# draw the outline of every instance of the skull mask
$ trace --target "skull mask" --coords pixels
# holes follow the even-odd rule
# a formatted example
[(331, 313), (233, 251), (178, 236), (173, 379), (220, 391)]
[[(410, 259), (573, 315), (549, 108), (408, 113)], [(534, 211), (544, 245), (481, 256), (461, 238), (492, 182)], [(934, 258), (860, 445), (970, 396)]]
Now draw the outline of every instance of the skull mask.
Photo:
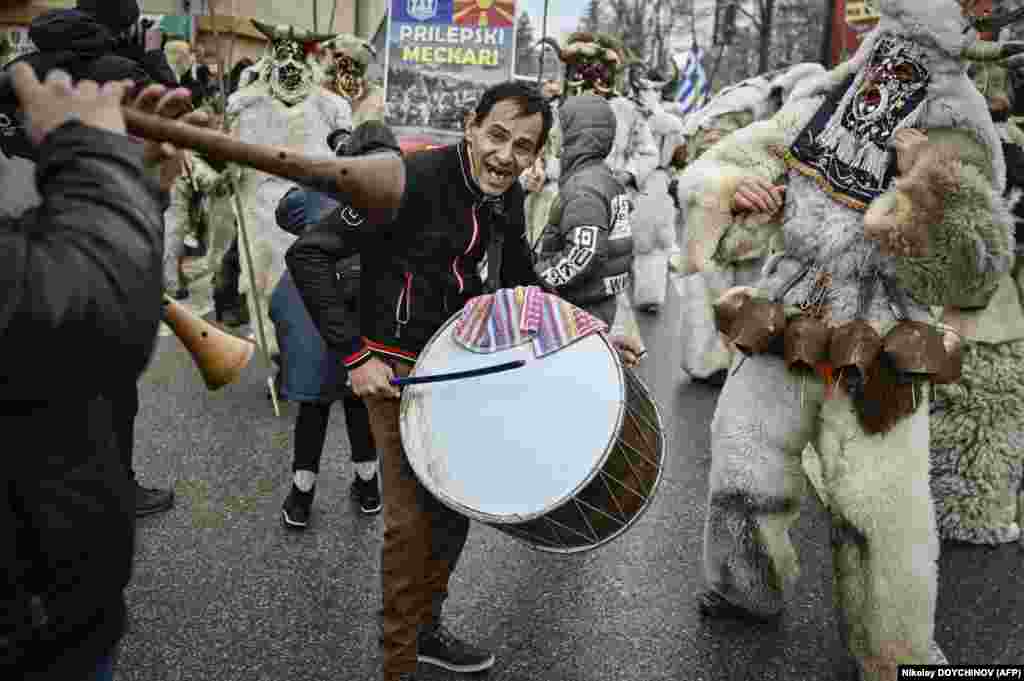
[(844, 124), (861, 139), (868, 139), (880, 146), (885, 146), (898, 125), (917, 103), (928, 83), (928, 72), (921, 58), (915, 54), (911, 44), (888, 38), (883, 38), (869, 60), (865, 76), (845, 117)]
[(273, 40), (270, 49), (270, 58), (264, 67), (264, 76), (274, 97), (289, 105), (300, 102), (310, 93), (317, 81), (314, 75), (314, 65), (307, 59), (304, 47), (300, 42), (286, 38), (280, 38)]
[(254, 25), (270, 40), (266, 56), (260, 62), (260, 80), (265, 81), (274, 97), (283, 103), (290, 106), (301, 102), (318, 86), (322, 78), (322, 73), (315, 57), (320, 42), (331, 36), (314, 36), (305, 31), (297, 31), (292, 27), (275, 27), (252, 20)]
[(366, 67), (347, 54), (341, 53), (334, 58), (335, 76), (335, 84), (340, 93), (354, 101), (361, 99), (366, 89)]

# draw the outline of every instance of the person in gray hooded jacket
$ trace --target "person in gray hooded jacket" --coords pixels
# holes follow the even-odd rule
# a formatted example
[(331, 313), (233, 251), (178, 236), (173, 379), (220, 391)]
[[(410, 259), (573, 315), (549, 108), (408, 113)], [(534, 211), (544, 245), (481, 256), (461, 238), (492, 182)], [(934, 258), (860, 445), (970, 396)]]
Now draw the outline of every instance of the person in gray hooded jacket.
[(550, 211), (548, 224), (539, 240), (535, 271), (542, 282), (568, 301), (590, 312), (611, 326), (615, 323), (618, 294), (630, 287), (633, 255), (633, 239), (630, 219), (631, 205), (626, 191), (605, 161), (612, 149), (615, 140), (616, 122), (614, 111), (605, 98), (590, 94), (568, 98), (559, 111), (563, 140), (558, 199)]

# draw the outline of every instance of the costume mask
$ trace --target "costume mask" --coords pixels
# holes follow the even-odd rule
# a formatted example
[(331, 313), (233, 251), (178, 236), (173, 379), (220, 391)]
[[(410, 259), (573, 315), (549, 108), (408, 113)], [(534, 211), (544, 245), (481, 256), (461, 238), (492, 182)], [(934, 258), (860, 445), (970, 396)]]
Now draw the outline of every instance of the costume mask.
[(561, 48), (553, 38), (546, 38), (540, 42), (552, 46), (566, 66), (564, 96), (569, 97), (587, 93), (592, 93), (607, 98), (612, 98), (620, 95), (619, 86), (623, 61), (619, 46), (613, 38), (601, 35), (595, 36), (588, 33), (576, 33), (571, 35), (565, 48)]
[(835, 198), (861, 211), (886, 189), (893, 177), (895, 170), (888, 142), (897, 130), (916, 127), (930, 80), (927, 57), (919, 46), (890, 33), (883, 33), (879, 37), (864, 66), (842, 87), (831, 93), (791, 149), (791, 163), (800, 171), (824, 181)]
[(297, 33), (293, 27), (279, 28), (260, 23), (254, 20), (253, 24), (271, 40), (266, 56), (260, 63), (259, 79), (267, 83), (272, 96), (288, 105), (294, 105), (305, 99), (322, 82), (322, 73), (315, 57), (320, 44), (327, 36), (313, 36), (304, 31)]
[(366, 81), (365, 77), (366, 67), (348, 55), (343, 53), (335, 56), (334, 65), (336, 70), (335, 79), (336, 86), (340, 93), (354, 101), (361, 99), (366, 90)]

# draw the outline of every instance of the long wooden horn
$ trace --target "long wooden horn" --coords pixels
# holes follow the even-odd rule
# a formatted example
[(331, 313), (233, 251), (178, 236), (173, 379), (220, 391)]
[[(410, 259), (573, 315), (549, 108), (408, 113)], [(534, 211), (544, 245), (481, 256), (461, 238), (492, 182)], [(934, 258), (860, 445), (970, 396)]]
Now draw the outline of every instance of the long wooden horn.
[(227, 333), (194, 314), (185, 307), (165, 295), (165, 303), (162, 320), (168, 325), (192, 356), (209, 390), (214, 391), (235, 381), (250, 361), (255, 351), (255, 344)]
[(373, 224), (387, 224), (396, 217), (406, 185), (404, 161), (397, 155), (389, 153), (347, 158), (316, 158), (300, 154), (286, 148), (243, 142), (225, 134), (130, 109), (123, 108), (126, 126), (130, 134), (152, 141), (166, 142), (199, 152), (214, 160), (235, 163), (288, 179), (341, 199), (366, 216)]

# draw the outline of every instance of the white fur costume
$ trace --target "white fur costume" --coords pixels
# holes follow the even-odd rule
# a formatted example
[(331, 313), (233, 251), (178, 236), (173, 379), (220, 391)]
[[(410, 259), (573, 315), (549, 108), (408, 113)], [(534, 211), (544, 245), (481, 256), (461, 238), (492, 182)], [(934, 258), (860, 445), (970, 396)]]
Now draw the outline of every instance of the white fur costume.
[(668, 281), (668, 265), (670, 254), (676, 246), (676, 231), (677, 211), (669, 189), (673, 175), (670, 165), (675, 151), (682, 141), (683, 123), (678, 117), (666, 111), (661, 100), (662, 82), (638, 79), (634, 85), (658, 151), (658, 165), (649, 175), (636, 199), (634, 216), (634, 304), (639, 308), (654, 311), (664, 303)]
[[(706, 379), (726, 370), (732, 362), (733, 350), (724, 343), (714, 325), (712, 304), (728, 287), (752, 284), (760, 274), (760, 268), (772, 247), (772, 239), (763, 238), (757, 248), (741, 254), (734, 260), (712, 262), (710, 255), (700, 242), (701, 236), (706, 234), (699, 215), (688, 218), (696, 224), (687, 223), (687, 216), (680, 214), (679, 238), (683, 246), (680, 269), (683, 276), (679, 282), (682, 304), (680, 333), (682, 349), (680, 366), (686, 378)], [(774, 89), (784, 102), (799, 83), (824, 74), (824, 69), (818, 64), (799, 64), (780, 72), (752, 78), (723, 89), (704, 108), (686, 117), (682, 136), (687, 145), (687, 157), (692, 163), (721, 137), (747, 124), (768, 118), (777, 112)], [(687, 185), (680, 184), (678, 194), (679, 206), (686, 206), (689, 200)]]
[[(332, 153), (327, 144), (327, 134), (340, 127), (351, 129), (351, 108), (346, 100), (318, 85), (323, 79), (314, 60), (308, 57), (304, 66), (310, 71), (306, 77), (311, 84), (290, 103), (282, 101), (273, 86), (274, 58), (268, 57), (260, 61), (259, 78), (229, 97), (227, 115), (232, 121), (232, 134), (245, 141), (262, 144), (286, 147), (310, 156), (331, 157)], [(238, 187), (251, 244), (256, 286), (264, 320), (269, 320), (269, 296), (285, 269), (284, 254), (296, 237), (277, 227), (274, 212), (281, 198), (294, 182), (248, 168), (243, 169)], [(247, 259), (241, 251), (241, 262), (240, 293), (248, 292), (251, 286)], [(253, 325), (257, 323), (257, 296), (249, 294), (247, 298)], [(267, 340), (271, 354), (277, 353), (275, 334), (268, 328)]]
[[(717, 158), (702, 158), (687, 169), (685, 179), (692, 189), (688, 208), (720, 232), (717, 249), (749, 246), (744, 239), (732, 239), (732, 199), (738, 182), (751, 175), (787, 184), (781, 248), (767, 263), (753, 295), (771, 298), (786, 306), (788, 326), (820, 301), (831, 334), (860, 318), (885, 339), (900, 318), (931, 322), (931, 305), (977, 306), (986, 304), (1012, 259), (1012, 220), (1001, 194), (1005, 177), (1001, 149), (983, 100), (965, 76), (960, 52), (976, 36), (964, 32), (959, 6), (951, 0), (880, 0), (882, 20), (852, 60), (815, 82), (801, 85), (777, 116), (739, 131), (722, 141)], [(788, 534), (808, 485), (800, 454), (812, 443), (820, 459), (823, 499), (832, 517), (835, 590), (846, 644), (867, 681), (895, 680), (897, 664), (942, 661), (933, 641), (937, 582), (938, 539), (928, 480), (928, 391), (914, 378), (901, 409), (884, 410), (892, 402), (857, 399), (851, 372), (838, 381), (826, 362), (811, 373), (790, 371), (775, 354), (754, 354), (736, 363), (723, 391), (712, 423), (712, 459), (704, 557), (711, 594), (744, 610), (765, 615), (779, 612), (798, 575), (797, 558)], [(929, 140), (907, 176), (892, 185), (886, 140), (907, 126), (928, 132)], [(830, 172), (809, 178), (804, 143), (823, 150), (817, 158), (863, 169), (854, 186), (837, 184), (850, 175)], [(884, 60), (883, 107), (870, 105), (871, 81), (863, 80), (875, 60)], [(893, 420), (869, 433), (866, 409), (881, 407)], [(871, 370), (860, 392), (893, 386)], [(877, 128), (858, 126), (882, 108), (886, 115)], [(746, 296), (732, 290), (720, 302), (727, 307)], [(938, 154), (943, 142), (958, 151), (955, 160)], [(890, 256), (880, 252), (878, 242), (898, 245)], [(855, 202), (869, 188), (866, 211)]]

